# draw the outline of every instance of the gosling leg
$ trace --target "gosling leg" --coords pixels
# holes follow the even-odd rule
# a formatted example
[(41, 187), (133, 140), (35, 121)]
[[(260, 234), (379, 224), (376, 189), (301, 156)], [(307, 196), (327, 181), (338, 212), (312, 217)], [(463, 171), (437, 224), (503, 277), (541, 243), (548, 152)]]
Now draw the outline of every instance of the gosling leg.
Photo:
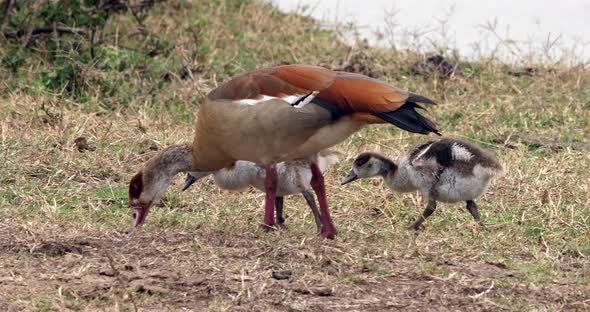
[(480, 215), (478, 211), (477, 206), (474, 200), (467, 200), (466, 203), (466, 207), (467, 209), (473, 217), (476, 222), (480, 223)]
[(312, 192), (306, 190), (302, 192), (302, 194), (310, 208), (314, 217), (316, 225), (317, 232), (318, 234), (321, 232), (322, 226), (321, 220), (320, 213), (316, 204), (315, 197)]
[(281, 196), (277, 196), (275, 200), (276, 214), (276, 221), (278, 225), (279, 226), (284, 226), (284, 222), (283, 209), (284, 198)]
[(263, 229), (267, 232), (275, 228), (275, 215), (274, 217), (275, 209), (276, 198), (278, 178), (276, 167), (275, 165), (268, 165), (264, 167), (266, 172), (265, 183), (265, 211)]
[(427, 206), (421, 216), (415, 221), (411, 227), (412, 228), (417, 231), (421, 229), (422, 225), (423, 222), (435, 211), (436, 207), (436, 201), (434, 200), (429, 200)]

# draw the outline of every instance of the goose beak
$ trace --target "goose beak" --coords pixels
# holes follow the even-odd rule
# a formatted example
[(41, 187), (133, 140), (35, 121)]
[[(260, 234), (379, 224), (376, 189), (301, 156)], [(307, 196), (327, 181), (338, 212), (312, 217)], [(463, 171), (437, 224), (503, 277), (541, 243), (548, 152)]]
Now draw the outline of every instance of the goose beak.
[(358, 179), (359, 178), (357, 174), (353, 171), (355, 170), (351, 170), (349, 174), (341, 181), (341, 185), (344, 185), (354, 181)]
[(198, 180), (197, 178), (189, 173), (188, 173), (185, 179), (184, 183), (182, 187), (182, 191), (184, 191), (188, 189), (193, 184)]
[(134, 206), (132, 207), (133, 211), (134, 224), (134, 228), (140, 227), (144, 222), (146, 218), (149, 211), (150, 205), (137, 205), (139, 206)]

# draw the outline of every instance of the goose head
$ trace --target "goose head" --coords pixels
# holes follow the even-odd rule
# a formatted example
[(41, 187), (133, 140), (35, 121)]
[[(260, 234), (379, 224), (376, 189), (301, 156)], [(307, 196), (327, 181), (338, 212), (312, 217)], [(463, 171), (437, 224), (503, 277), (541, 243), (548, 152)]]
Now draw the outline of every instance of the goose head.
[(378, 176), (383, 176), (394, 173), (397, 169), (397, 165), (386, 157), (376, 153), (367, 152), (358, 155), (355, 159), (351, 170), (347, 176), (342, 180), (341, 185), (344, 185), (354, 181), (360, 178), (368, 178)]
[(138, 227), (142, 225), (146, 218), (151, 207), (158, 203), (167, 190), (171, 183), (174, 176), (179, 173), (191, 170), (193, 162), (191, 146), (186, 145), (177, 145), (166, 148), (153, 157), (134, 175), (129, 184), (129, 206), (133, 211), (134, 227)]

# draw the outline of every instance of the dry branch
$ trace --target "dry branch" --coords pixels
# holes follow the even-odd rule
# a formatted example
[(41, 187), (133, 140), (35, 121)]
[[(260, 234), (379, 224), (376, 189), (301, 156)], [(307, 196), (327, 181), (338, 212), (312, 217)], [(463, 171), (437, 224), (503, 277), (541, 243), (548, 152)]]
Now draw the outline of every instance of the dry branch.
[[(84, 35), (88, 32), (84, 29), (65, 26), (56, 26), (55, 28), (51, 26), (44, 26), (46, 27), (33, 28), (30, 35), (33, 36), (44, 34), (48, 34), (56, 32), (60, 34), (77, 34)], [(3, 34), (8, 38), (19, 38), (28, 34), (28, 29), (21, 29), (16, 32), (8, 32)]]
[(15, 2), (15, 0), (7, 0), (5, 3), (4, 9), (3, 11), (2, 20), (0, 20), (0, 31), (2, 31), (8, 21), (8, 18), (10, 14), (10, 11)]

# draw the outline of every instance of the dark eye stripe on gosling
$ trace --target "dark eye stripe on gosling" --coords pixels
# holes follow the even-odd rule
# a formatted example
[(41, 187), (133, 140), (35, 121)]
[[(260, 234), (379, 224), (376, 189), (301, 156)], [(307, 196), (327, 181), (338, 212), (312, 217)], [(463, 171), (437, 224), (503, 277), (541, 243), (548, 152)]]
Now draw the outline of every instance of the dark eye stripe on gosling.
[(368, 152), (358, 155), (353, 164), (353, 168), (347, 177), (343, 180), (343, 185), (359, 178), (366, 178), (376, 176), (382, 176), (387, 186), (397, 192), (405, 192), (420, 191), (428, 200), (428, 204), (421, 217), (411, 226), (416, 230), (420, 228), (425, 219), (435, 211), (437, 201), (448, 202), (454, 202), (465, 201), (467, 209), (476, 221), (480, 221), (480, 217), (474, 200), (483, 194), (493, 179), (503, 174), (502, 167), (493, 154), (470, 143), (456, 139), (445, 138), (418, 144), (403, 157), (398, 165), (382, 155)]

